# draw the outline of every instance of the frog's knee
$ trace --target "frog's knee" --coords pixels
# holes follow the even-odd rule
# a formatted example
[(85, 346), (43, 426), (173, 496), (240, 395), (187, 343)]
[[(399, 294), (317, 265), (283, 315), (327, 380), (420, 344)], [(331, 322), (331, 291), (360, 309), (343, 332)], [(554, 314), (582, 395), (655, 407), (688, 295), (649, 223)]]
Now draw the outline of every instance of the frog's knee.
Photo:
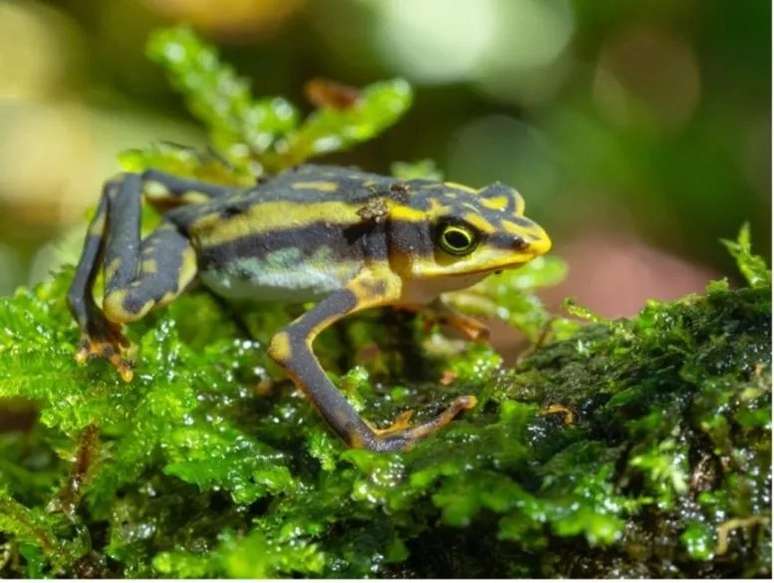
[(115, 323), (126, 323), (138, 320), (147, 314), (154, 304), (153, 300), (139, 294), (138, 290), (132, 289), (121, 290), (113, 291), (105, 295), (103, 302), (103, 311), (107, 319)]
[(289, 362), (293, 355), (293, 348), (291, 342), (291, 335), (286, 331), (282, 331), (275, 334), (271, 340), (268, 349), (268, 353), (271, 358), (279, 364), (283, 365)]

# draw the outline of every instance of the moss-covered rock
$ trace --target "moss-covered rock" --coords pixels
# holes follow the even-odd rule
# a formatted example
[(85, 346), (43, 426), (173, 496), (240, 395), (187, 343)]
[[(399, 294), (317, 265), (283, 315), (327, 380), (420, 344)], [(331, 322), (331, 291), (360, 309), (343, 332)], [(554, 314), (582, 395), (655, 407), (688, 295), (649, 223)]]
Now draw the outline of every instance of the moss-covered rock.
[[(377, 311), (348, 319), (322, 336), (316, 349), (338, 385), (367, 417), (383, 424), (410, 409), (419, 420), (434, 414), (457, 394), (478, 394), (479, 407), (406, 453), (381, 454), (343, 448), (301, 394), (270, 365), (263, 350), (271, 333), (293, 316), (292, 307), (226, 307), (201, 290), (189, 294), (129, 329), (139, 357), (134, 382), (125, 385), (104, 361), (77, 367), (73, 359), (78, 333), (63, 302), (72, 269), (66, 269), (41, 286), (0, 300), (0, 397), (9, 408), (37, 411), (36, 422), (0, 435), (0, 576), (178, 576), (182, 577), (377, 576), (469, 577), (478, 576), (765, 576), (770, 574), (771, 412), (771, 287), (769, 270), (751, 252), (746, 231), (729, 244), (750, 286), (733, 290), (724, 282), (711, 283), (704, 294), (669, 303), (652, 302), (633, 320), (578, 322), (551, 317), (538, 301), (533, 289), (559, 280), (564, 269), (558, 260), (539, 260), (522, 270), (496, 277), (452, 300), (467, 312), (500, 316), (537, 343), (514, 369), (506, 368), (491, 347), (448, 339), (418, 318)], [(219, 128), (212, 138), (222, 157), (207, 157), (186, 150), (155, 148), (124, 157), (133, 168), (157, 164), (176, 171), (237, 182), (257, 165), (283, 164), (289, 148), (306, 157), (295, 115), (267, 141), (248, 141), (264, 120), (277, 128), (274, 114), (257, 117), (249, 91), (185, 30), (157, 37), (151, 50), (174, 70), (198, 115)], [(395, 100), (385, 98), (375, 113), (318, 111), (306, 123), (351, 136), (341, 147), (379, 132), (400, 113)], [(395, 168), (409, 174), (433, 168), (426, 165)]]
[[(33, 400), (40, 412), (39, 422), (27, 431), (5, 433), (0, 441), (0, 529), (6, 542), (2, 575), (279, 576), (287, 575), (542, 576), (766, 575), (769, 571), (771, 423), (770, 287), (733, 290), (714, 282), (705, 294), (666, 304), (652, 303), (634, 320), (590, 324), (567, 339), (547, 345), (509, 371), (484, 344), (437, 350), (445, 341), (435, 332), (426, 343), (426, 381), (377, 366), (372, 355), (338, 379), (340, 387), (373, 418), (386, 421), (407, 408), (428, 416), (455, 395), (471, 392), (482, 397), (478, 410), (406, 453), (386, 455), (342, 448), (301, 395), (281, 381), (268, 394), (262, 341), (246, 338), (221, 307), (203, 292), (186, 296), (132, 332), (141, 356), (136, 382), (126, 386), (104, 362), (77, 368), (71, 359), (77, 336), (63, 302), (67, 271), (48, 284), (0, 301), (0, 396)], [(378, 317), (352, 321), (330, 335), (329, 358), (337, 344), (356, 343), (372, 334), (389, 337), (396, 323)], [(258, 328), (267, 313), (255, 311), (245, 319)], [(407, 323), (419, 339), (420, 322)]]

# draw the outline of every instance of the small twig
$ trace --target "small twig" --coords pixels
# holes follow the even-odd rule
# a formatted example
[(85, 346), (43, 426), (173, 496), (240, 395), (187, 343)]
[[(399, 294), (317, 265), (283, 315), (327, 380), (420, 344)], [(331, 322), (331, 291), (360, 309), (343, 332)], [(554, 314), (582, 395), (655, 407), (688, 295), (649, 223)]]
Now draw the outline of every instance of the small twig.
[(713, 473), (710, 473), (712, 469), (710, 463), (713, 457), (706, 453), (704, 453), (696, 465), (696, 466), (691, 477), (691, 489), (694, 491), (700, 491), (708, 489), (714, 479)]
[(523, 351), (519, 355), (517, 359), (517, 364), (521, 363), (527, 358), (533, 354), (539, 349), (545, 345), (550, 337), (552, 331), (551, 326), (556, 319), (556, 316), (551, 316), (542, 327), (539, 335), (535, 342), (531, 344)]
[(58, 494), (58, 507), (70, 517), (74, 514), (82, 495), (83, 486), (87, 482), (99, 445), (99, 428), (94, 424), (89, 424), (81, 434), (74, 464), (68, 480)]
[(729, 539), (729, 533), (738, 528), (746, 528), (760, 524), (768, 524), (770, 517), (762, 516), (753, 516), (745, 518), (736, 518), (730, 519), (721, 524), (717, 528), (717, 535), (718, 539), (715, 551), (716, 555), (723, 555), (728, 551)]

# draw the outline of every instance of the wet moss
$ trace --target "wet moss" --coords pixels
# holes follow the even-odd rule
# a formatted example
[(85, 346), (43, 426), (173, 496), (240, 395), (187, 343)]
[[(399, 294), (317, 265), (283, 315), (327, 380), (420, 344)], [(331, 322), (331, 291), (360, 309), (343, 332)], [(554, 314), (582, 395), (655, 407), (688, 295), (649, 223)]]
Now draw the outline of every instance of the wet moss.
[[(388, 455), (345, 449), (299, 392), (268, 361), (263, 351), (269, 338), (299, 308), (226, 306), (200, 290), (186, 295), (128, 330), (139, 353), (135, 381), (125, 385), (107, 364), (95, 361), (79, 368), (72, 359), (78, 337), (63, 298), (73, 270), (67, 268), (39, 287), (0, 299), (0, 397), (16, 407), (35, 407), (36, 422), (0, 435), (0, 576), (233, 577), (321, 576), (516, 577), (766, 576), (770, 574), (771, 412), (771, 292), (769, 271), (750, 250), (745, 231), (729, 246), (750, 286), (739, 290), (714, 281), (703, 294), (668, 303), (651, 302), (632, 320), (606, 321), (573, 307), (570, 313), (590, 318), (586, 324), (548, 314), (533, 292), (560, 279), (564, 269), (559, 259), (538, 260), (523, 270), (495, 277), (449, 300), (469, 313), (503, 318), (535, 342), (516, 366), (509, 369), (489, 346), (450, 339), (423, 318), (376, 312), (348, 319), (318, 340), (319, 356), (339, 387), (364, 414), (381, 426), (409, 409), (416, 420), (431, 417), (458, 394), (478, 394), (480, 406), (410, 451)], [(155, 57), (188, 56), (168, 63), (181, 86), (204, 121), (219, 127), (212, 140), (228, 154), (230, 145), (254, 136), (251, 96), (187, 31), (156, 37)], [(157, 148), (127, 155), (132, 166), (159, 165), (191, 175), (229, 175), (234, 183), (265, 155), (256, 142), (243, 158), (212, 158), (182, 150)], [(268, 113), (273, 139), (281, 140), (297, 127), (295, 116), (281, 128)], [(366, 125), (373, 135), (400, 112), (393, 107), (391, 117)], [(431, 165), (401, 166), (400, 172), (414, 173), (432, 169)], [(192, 72), (186, 60), (212, 67)], [(234, 94), (200, 96), (225, 87)]]
[[(770, 572), (771, 362), (770, 287), (732, 289), (717, 281), (705, 293), (671, 303), (651, 302), (635, 319), (587, 324), (568, 338), (546, 344), (510, 370), (487, 345), (450, 342), (437, 333), (415, 335), (433, 381), (413, 379), (367, 355), (342, 359), (352, 369), (334, 374), (345, 393), (373, 419), (384, 423), (410, 408), (419, 419), (431, 415), (457, 394), (474, 393), (482, 397), (478, 409), (407, 453), (386, 455), (342, 448), (302, 396), (287, 382), (272, 376), (274, 387), (266, 392), (267, 366), (261, 341), (244, 336), (227, 311), (204, 292), (190, 294), (130, 331), (141, 352), (136, 382), (125, 386), (103, 362), (77, 367), (71, 359), (77, 335), (63, 304), (69, 269), (40, 287), (0, 301), (0, 395), (37, 402), (40, 418), (31, 430), (3, 434), (0, 470), (4, 557), (2, 575), (231, 576), (764, 576)], [(387, 337), (391, 323), (377, 316), (345, 323), (335, 337)], [(255, 322), (267, 317), (256, 309), (244, 317)]]

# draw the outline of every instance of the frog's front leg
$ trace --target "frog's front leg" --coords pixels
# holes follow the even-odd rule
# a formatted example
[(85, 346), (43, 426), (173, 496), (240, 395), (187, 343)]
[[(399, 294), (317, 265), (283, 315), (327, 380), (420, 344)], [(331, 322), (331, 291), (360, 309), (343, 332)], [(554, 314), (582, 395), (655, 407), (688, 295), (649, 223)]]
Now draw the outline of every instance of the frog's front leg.
[(397, 291), (390, 291), (391, 283), (388, 278), (375, 278), (371, 273), (364, 273), (343, 290), (334, 293), (273, 337), (269, 349), (270, 356), (284, 368), (295, 383), (310, 399), (328, 423), (345, 442), (352, 447), (365, 448), (375, 451), (392, 451), (405, 449), (417, 440), (430, 434), (447, 424), (462, 411), (473, 408), (477, 402), (474, 396), (457, 397), (446, 410), (433, 420), (413, 427), (382, 430), (373, 429), (354, 409), (328, 378), (311, 350), (314, 340), (321, 331), (340, 319), (359, 310), (387, 303)]
[(430, 324), (435, 323), (449, 326), (464, 336), (467, 340), (486, 340), (489, 336), (490, 332), (488, 326), (476, 319), (460, 312), (454, 309), (449, 306), (439, 298), (438, 298), (426, 306), (410, 308), (407, 309), (418, 311), (428, 319)]
[[(108, 359), (128, 382), (132, 377), (131, 367), (124, 357), (128, 344), (121, 332), (121, 324), (141, 318), (152, 308), (172, 300), (189, 283), (196, 273), (196, 259), (194, 251), (187, 239), (172, 223), (165, 222), (141, 242), (140, 222), (142, 178), (138, 175), (128, 174), (107, 183), (95, 217), (90, 225), (83, 251), (68, 297), (70, 307), (83, 333), (82, 346), (75, 358), (81, 362), (92, 356), (98, 356)], [(104, 256), (105, 288), (101, 309), (94, 301), (91, 289), (99, 269), (99, 257)]]

